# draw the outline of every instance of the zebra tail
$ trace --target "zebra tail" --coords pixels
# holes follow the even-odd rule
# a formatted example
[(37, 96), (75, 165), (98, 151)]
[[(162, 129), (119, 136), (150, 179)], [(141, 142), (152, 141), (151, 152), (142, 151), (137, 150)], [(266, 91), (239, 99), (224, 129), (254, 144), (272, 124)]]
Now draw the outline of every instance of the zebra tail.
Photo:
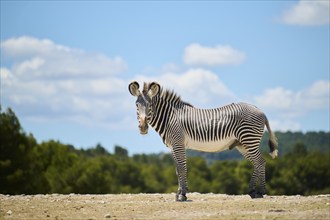
[(267, 117), (265, 122), (269, 135), (269, 142), (268, 144), (270, 149), (270, 153), (269, 153), (273, 160), (274, 159), (278, 156), (278, 149), (277, 151), (278, 144), (277, 139), (274, 133), (271, 131), (268, 119), (267, 120)]

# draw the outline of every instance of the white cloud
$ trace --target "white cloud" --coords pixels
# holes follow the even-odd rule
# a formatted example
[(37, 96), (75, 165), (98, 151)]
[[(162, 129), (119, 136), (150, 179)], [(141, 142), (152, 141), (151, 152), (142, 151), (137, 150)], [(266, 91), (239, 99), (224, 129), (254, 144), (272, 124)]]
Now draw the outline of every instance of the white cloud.
[(296, 118), (306, 114), (307, 113), (314, 110), (325, 109), (329, 109), (330, 103), (330, 94), (330, 81), (324, 81), (317, 81), (312, 84), (308, 87), (296, 92), (280, 87), (265, 90), (262, 95), (254, 97), (255, 103), (260, 107), (269, 111), (277, 112), (282, 118)]
[(127, 66), (123, 59), (119, 57), (110, 58), (102, 54), (85, 52), (86, 51), (71, 48), (56, 44), (48, 39), (43, 39), (43, 40), (31, 37), (24, 36), (17, 38), (12, 38), (1, 42), (1, 52), (4, 58), (10, 60), (11, 58), (15, 62), (12, 68), (13, 74), (20, 75), (20, 79), (28, 80), (41, 78), (46, 79), (68, 78), (75, 77), (88, 77), (90, 78), (112, 76), (126, 70)]
[(183, 100), (196, 106), (197, 107), (217, 107), (221, 105), (221, 104), (225, 104), (235, 99), (235, 96), (219, 78), (216, 74), (210, 71), (199, 68), (194, 69), (190, 69), (181, 73), (166, 72), (157, 76), (152, 77), (144, 76), (138, 76), (134, 79), (141, 83), (146, 82), (155, 81), (159, 82), (164, 88), (173, 89), (177, 94), (181, 96)]
[(11, 79), (12, 75), (9, 69), (5, 68), (2, 68), (1, 66), (0, 71), (0, 75), (2, 80), (13, 80)]
[(56, 44), (50, 40), (48, 39), (40, 39), (32, 37), (26, 36), (20, 36), (22, 37), (14, 38), (10, 38), (3, 42), (1, 42), (1, 49), (6, 56), (9, 56), (15, 58), (15, 59), (22, 58), (38, 56), (48, 56), (53, 53), (57, 54), (58, 53), (69, 53), (73, 51), (80, 51), (75, 49), (71, 49), (62, 45)]
[(26, 118), (40, 119), (40, 121), (51, 120), (67, 120), (90, 125), (100, 125), (110, 127), (119, 127), (116, 123), (122, 115), (122, 112), (128, 109), (129, 96), (126, 94), (127, 82), (119, 78), (118, 74), (126, 70), (126, 65), (122, 58), (118, 57), (110, 58), (104, 55), (97, 53), (91, 53), (56, 44), (49, 40), (42, 40), (30, 37), (21, 37), (19, 38), (14, 38), (1, 42), (1, 47), (2, 59), (10, 61), (7, 67), (1, 66), (1, 95), (4, 103), (8, 106), (21, 109), (23, 111)]
[(308, 26), (317, 25), (322, 25), (329, 24), (330, 18), (329, 14), (330, 8), (330, 1), (326, 0), (314, 0), (310, 1), (300, 1), (289, 10), (285, 11), (282, 16), (281, 19), (284, 23), (292, 25), (310, 25)]
[(215, 66), (223, 65), (238, 64), (244, 61), (246, 55), (242, 52), (232, 48), (230, 45), (218, 45), (214, 47), (205, 47), (198, 44), (191, 44), (185, 48), (183, 59), (185, 64), (192, 65)]
[(35, 57), (30, 60), (27, 60), (20, 63), (19, 65), (15, 66), (15, 67), (17, 74), (22, 75), (23, 75), (27, 72), (33, 72), (38, 71), (45, 62), (44, 60), (38, 57)]

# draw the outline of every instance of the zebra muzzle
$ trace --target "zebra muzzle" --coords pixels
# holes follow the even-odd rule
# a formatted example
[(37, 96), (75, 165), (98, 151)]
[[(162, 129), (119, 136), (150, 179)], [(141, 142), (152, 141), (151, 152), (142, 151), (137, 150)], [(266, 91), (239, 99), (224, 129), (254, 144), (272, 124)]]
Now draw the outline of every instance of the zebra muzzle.
[(142, 120), (144, 121), (140, 121), (143, 123), (140, 123), (138, 127), (139, 127), (140, 133), (140, 134), (144, 135), (148, 133), (148, 123), (147, 125), (146, 120)]
[(140, 126), (139, 125), (140, 133), (140, 134), (144, 135), (148, 133), (148, 126), (142, 126), (144, 127)]

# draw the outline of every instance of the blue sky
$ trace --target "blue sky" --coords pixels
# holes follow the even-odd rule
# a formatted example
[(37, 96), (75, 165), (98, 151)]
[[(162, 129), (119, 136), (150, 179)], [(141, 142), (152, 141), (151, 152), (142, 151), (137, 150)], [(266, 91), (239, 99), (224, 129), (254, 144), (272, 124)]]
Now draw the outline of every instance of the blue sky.
[(198, 107), (205, 108), (216, 107), (233, 102), (245, 101), (256, 105), (266, 113), (274, 130), (285, 131), (329, 131), (329, 1), (244, 1), (194, 2), (108, 1), (1, 1), (1, 104), (3, 109), (10, 107), (16, 112), (26, 132), (32, 132), (39, 142), (52, 139), (86, 148), (100, 143), (111, 151), (116, 143), (124, 147), (132, 153), (168, 152), (158, 135), (151, 130), (147, 136), (139, 135), (136, 118), (135, 100), (127, 90), (128, 83), (135, 79), (141, 82), (155, 80), (166, 87), (173, 89), (186, 101)]

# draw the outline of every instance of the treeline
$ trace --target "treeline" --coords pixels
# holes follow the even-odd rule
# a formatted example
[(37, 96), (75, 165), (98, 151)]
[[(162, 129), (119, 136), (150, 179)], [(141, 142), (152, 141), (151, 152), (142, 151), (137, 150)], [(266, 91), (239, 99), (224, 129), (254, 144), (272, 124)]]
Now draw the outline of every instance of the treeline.
[[(170, 154), (140, 154), (129, 156), (128, 151), (120, 146), (115, 146), (113, 154), (109, 153), (102, 145), (98, 144), (93, 148), (87, 149), (77, 149), (73, 146), (64, 144), (58, 141), (51, 140), (46, 142), (38, 143), (33, 136), (24, 132), (17, 117), (10, 108), (6, 112), (0, 112), (0, 194), (7, 194), (84, 193), (96, 194), (111, 193), (158, 193), (175, 192), (177, 188), (177, 180), (174, 163)], [(297, 142), (291, 147), (291, 151), (272, 161), (267, 154), (267, 168), (266, 173), (268, 194), (275, 195), (287, 195), (298, 194), (305, 195), (330, 193), (330, 155), (329, 150), (325, 152), (310, 151), (303, 142)], [(248, 183), (252, 174), (252, 166), (247, 160), (220, 160), (209, 163), (202, 157), (188, 157), (188, 175), (189, 191), (235, 194), (245, 194), (248, 187)]]

